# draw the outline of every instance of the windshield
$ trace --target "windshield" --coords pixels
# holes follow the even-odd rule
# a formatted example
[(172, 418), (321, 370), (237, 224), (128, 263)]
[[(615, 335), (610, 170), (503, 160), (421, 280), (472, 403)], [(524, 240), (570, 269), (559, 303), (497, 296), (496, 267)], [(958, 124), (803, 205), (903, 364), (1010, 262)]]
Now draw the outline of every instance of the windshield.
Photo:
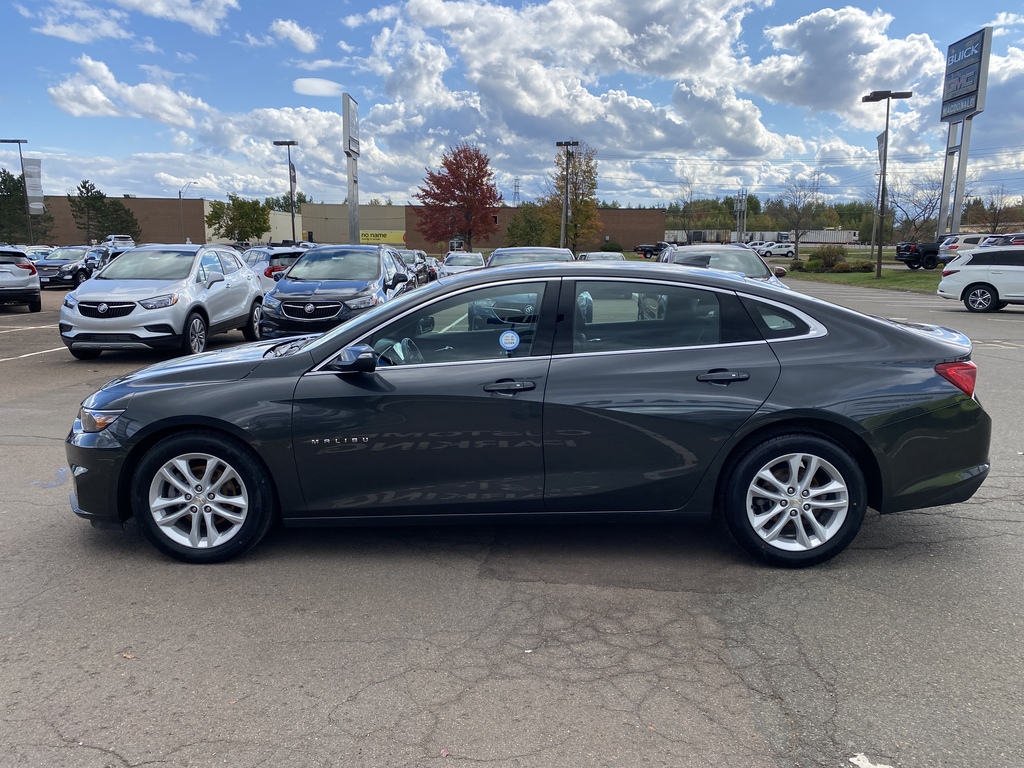
[(613, 252), (594, 252), (587, 255), (587, 260), (625, 260), (625, 254)]
[(506, 252), (493, 252), (488, 266), (498, 266), (515, 263), (536, 262), (558, 262), (574, 260), (570, 253), (556, 250), (539, 250), (533, 250)]
[(107, 265), (97, 277), (101, 279), (140, 280), (181, 280), (188, 277), (196, 257), (196, 251), (182, 251), (159, 249), (135, 249), (126, 252)]
[(482, 255), (470, 255), (454, 255), (450, 256), (445, 259), (445, 264), (449, 266), (480, 267), (484, 265), (484, 261)]
[(762, 278), (770, 277), (772, 273), (763, 260), (754, 253), (738, 249), (727, 252), (691, 251), (675, 252), (672, 263), (737, 272), (749, 277)]
[(286, 274), (289, 279), (304, 280), (372, 280), (380, 275), (380, 261), (377, 251), (356, 250), (319, 249), (307, 252), (293, 264)]
[(76, 261), (85, 257), (88, 250), (87, 248), (72, 248), (66, 247), (56, 249), (46, 256), (46, 260), (67, 261)]

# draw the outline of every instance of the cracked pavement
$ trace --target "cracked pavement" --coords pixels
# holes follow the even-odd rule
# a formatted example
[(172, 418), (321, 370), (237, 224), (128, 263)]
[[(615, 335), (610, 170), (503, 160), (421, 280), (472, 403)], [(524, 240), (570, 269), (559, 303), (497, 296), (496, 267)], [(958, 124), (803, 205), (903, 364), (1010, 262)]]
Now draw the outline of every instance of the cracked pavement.
[[(871, 512), (850, 550), (825, 565), (802, 571), (779, 571), (751, 562), (713, 521), (626, 525), (491, 526), (274, 531), (254, 552), (226, 565), (192, 568), (161, 557), (129, 523), (124, 533), (95, 530), (70, 514), (62, 442), (80, 399), (105, 381), (152, 359), (128, 355), (81, 363), (59, 352), (0, 363), (0, 436), (6, 468), (0, 484), (0, 766), (388, 766), (468, 765), (507, 768), (562, 766), (720, 766), (841, 768), (861, 753), (876, 766), (984, 768), (1024, 765), (1022, 483), (1024, 418), (1015, 395), (1024, 353), (1024, 308), (978, 317), (935, 297), (899, 294), (899, 315), (957, 327), (978, 340), (979, 394), (995, 421), (992, 475), (973, 500), (954, 506), (884, 517)], [(0, 308), (0, 359), (11, 347), (49, 349), (55, 340), (43, 330), (18, 330), (54, 313), (61, 292), (46, 292), (43, 316)], [(892, 294), (820, 285), (821, 295), (865, 311), (894, 315)]]

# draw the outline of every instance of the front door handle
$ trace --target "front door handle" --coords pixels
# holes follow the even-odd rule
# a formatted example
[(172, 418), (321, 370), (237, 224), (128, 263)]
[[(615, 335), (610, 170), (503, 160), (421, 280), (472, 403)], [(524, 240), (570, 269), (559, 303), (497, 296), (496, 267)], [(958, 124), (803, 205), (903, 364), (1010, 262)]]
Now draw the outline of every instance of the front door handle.
[(732, 382), (749, 380), (750, 377), (748, 373), (742, 371), (714, 370), (707, 373), (697, 375), (697, 381), (714, 383), (719, 384), (728, 384)]
[(507, 379), (484, 385), (483, 387), (484, 391), (488, 392), (509, 393), (513, 394), (517, 392), (531, 390), (535, 389), (536, 385), (533, 381), (515, 380)]

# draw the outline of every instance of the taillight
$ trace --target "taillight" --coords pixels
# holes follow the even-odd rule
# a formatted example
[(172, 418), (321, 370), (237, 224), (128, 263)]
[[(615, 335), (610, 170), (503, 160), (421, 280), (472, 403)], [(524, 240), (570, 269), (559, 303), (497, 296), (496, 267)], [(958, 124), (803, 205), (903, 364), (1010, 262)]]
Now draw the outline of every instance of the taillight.
[(942, 273), (942, 277), (946, 277), (957, 273), (961, 270), (955, 269), (944, 269)]
[(282, 266), (269, 266), (265, 269), (264, 274), (267, 278), (273, 278), (274, 273), (282, 271), (286, 268)]
[(947, 247), (948, 250), (954, 250), (958, 249), (958, 244), (952, 244), (948, 246)]
[(975, 388), (977, 372), (977, 366), (971, 361), (959, 361), (948, 363), (940, 363), (935, 366), (935, 371), (941, 376), (969, 396), (973, 396)]
[(29, 271), (30, 275), (34, 275), (37, 274), (37, 270), (34, 264), (31, 263), (25, 264), (20, 263), (15, 265)]

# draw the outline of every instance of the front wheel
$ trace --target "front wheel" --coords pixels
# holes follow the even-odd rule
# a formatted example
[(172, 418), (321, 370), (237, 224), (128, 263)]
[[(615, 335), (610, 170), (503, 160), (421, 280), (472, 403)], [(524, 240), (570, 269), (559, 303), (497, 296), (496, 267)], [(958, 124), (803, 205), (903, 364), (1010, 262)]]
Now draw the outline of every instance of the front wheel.
[(28, 303), (28, 309), (30, 313), (36, 313), (41, 312), (42, 306), (41, 298)]
[(925, 258), (922, 265), (925, 270), (933, 270), (937, 267), (938, 261), (936, 257), (930, 256)]
[(247, 323), (243, 329), (243, 336), (248, 341), (258, 341), (260, 338), (260, 323), (262, 311), (260, 302), (256, 301), (252, 305)]
[(258, 459), (246, 446), (214, 433), (199, 430), (180, 433), (161, 440), (145, 454), (133, 475), (131, 490), (132, 509), (141, 531), (156, 548), (175, 559), (191, 563), (213, 563), (226, 561), (248, 550), (263, 538), (270, 526), (275, 510), (275, 497), (267, 472)]
[(967, 310), (976, 313), (982, 313), (994, 311), (1001, 308), (999, 299), (995, 289), (987, 285), (979, 284), (970, 286), (964, 293), (963, 302)]
[(912, 262), (908, 261), (906, 263), (909, 269), (914, 270), (918, 270), (921, 266), (922, 265), (918, 262)]
[(188, 316), (183, 329), (181, 353), (186, 355), (202, 353), (206, 348), (208, 332), (206, 323), (202, 316), (197, 313), (193, 313)]
[(76, 273), (74, 279), (74, 283), (75, 287), (81, 286), (88, 278), (88, 275), (84, 272), (81, 271)]
[(837, 444), (809, 433), (772, 438), (749, 449), (739, 457), (725, 477), (722, 498), (723, 513), (733, 538), (749, 553), (777, 566), (804, 567), (824, 562), (844, 550), (857, 534), (866, 513), (867, 491), (862, 471), (851, 455)]

